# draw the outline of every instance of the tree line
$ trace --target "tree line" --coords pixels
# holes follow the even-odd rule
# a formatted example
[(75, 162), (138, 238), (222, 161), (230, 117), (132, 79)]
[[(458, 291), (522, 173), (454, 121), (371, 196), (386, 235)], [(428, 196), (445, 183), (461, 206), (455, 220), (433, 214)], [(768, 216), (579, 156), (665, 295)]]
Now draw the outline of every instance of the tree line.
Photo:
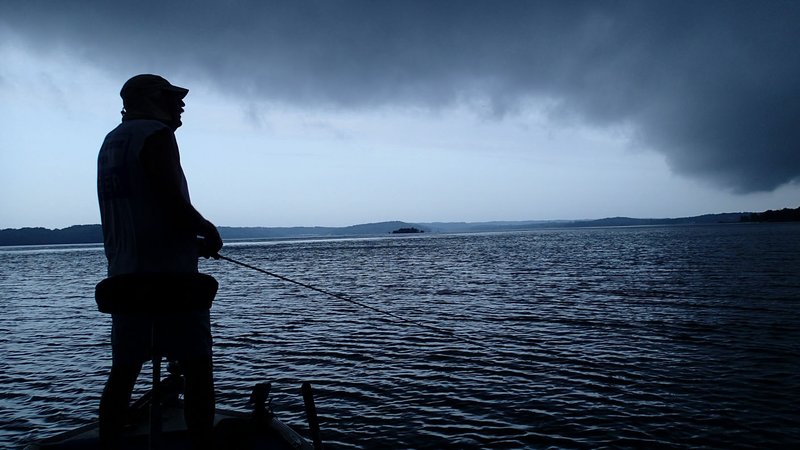
[(759, 213), (751, 213), (742, 216), (741, 221), (744, 222), (795, 222), (800, 221), (800, 207), (794, 209), (786, 208), (779, 210), (769, 210)]

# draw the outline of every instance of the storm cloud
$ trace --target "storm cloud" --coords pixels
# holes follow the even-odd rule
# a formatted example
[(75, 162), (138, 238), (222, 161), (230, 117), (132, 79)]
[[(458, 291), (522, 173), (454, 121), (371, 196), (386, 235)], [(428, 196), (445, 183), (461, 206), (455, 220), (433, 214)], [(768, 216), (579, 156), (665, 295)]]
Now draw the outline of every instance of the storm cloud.
[(210, 0), (205, 2), (7, 1), (0, 6), (0, 35), (40, 53), (66, 52), (124, 79), (139, 67), (164, 67), (163, 72), (203, 80), (238, 98), (316, 107), (363, 108), (395, 106), (438, 108), (467, 104), (486, 110), (501, 120), (532, 103), (547, 104), (553, 120), (567, 120), (598, 127), (626, 127), (636, 143), (663, 153), (674, 172), (705, 180), (740, 193), (773, 190), (800, 177), (800, 2), (706, 1), (701, 2), (357, 1), (279, 2)]

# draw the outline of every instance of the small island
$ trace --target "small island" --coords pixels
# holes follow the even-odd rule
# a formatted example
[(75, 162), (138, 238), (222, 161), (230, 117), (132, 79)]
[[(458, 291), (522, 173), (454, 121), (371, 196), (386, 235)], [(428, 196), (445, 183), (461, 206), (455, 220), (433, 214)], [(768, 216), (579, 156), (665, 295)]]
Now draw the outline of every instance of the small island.
[(414, 227), (409, 227), (405, 228), (406, 227), (392, 231), (392, 234), (409, 234), (420, 233), (424, 233), (424, 230), (419, 229)]

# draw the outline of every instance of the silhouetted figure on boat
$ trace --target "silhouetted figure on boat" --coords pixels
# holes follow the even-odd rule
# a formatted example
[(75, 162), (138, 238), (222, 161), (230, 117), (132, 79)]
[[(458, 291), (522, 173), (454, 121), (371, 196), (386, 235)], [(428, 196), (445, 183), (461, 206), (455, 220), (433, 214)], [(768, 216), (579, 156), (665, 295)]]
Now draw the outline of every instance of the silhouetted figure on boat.
[[(171, 84), (157, 75), (136, 75), (125, 83), (120, 94), (123, 100), (122, 123), (107, 135), (98, 156), (98, 194), (109, 277), (142, 275), (197, 274), (198, 256), (214, 256), (223, 245), (216, 227), (202, 216), (191, 204), (174, 133), (181, 124), (181, 115), (188, 90)], [(207, 308), (161, 315), (157, 318), (116, 313), (112, 313), (112, 368), (100, 403), (100, 437), (105, 446), (111, 446), (123, 428), (132, 390), (143, 363), (151, 357), (151, 336), (157, 335), (158, 352), (179, 362), (185, 375), (185, 416), (190, 435), (196, 444), (210, 441), (215, 408), (211, 350), (212, 346), (209, 312)]]

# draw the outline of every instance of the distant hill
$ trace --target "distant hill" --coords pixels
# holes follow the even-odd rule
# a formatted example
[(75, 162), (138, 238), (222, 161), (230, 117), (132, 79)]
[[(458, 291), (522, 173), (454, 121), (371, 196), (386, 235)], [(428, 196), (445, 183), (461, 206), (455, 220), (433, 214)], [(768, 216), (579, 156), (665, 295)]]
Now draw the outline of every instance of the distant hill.
[(612, 226), (636, 226), (659, 225), (680, 225), (703, 224), (728, 223), (737, 223), (742, 221), (742, 217), (748, 215), (748, 213), (724, 213), (720, 214), (709, 214), (691, 217), (679, 218), (649, 219), (641, 219), (622, 217), (607, 218), (595, 220), (577, 221), (564, 225), (571, 227), (589, 227)]
[[(341, 227), (219, 227), (220, 234), (224, 240), (245, 240), (250, 239), (342, 237), (376, 235), (388, 234), (397, 229), (414, 226), (429, 232), (425, 227), (400, 221), (392, 221)], [(25, 245), (45, 245), (68, 244), (102, 243), (102, 230), (100, 225), (79, 225), (61, 229), (32, 228), (10, 229), (0, 230), (0, 246)]]
[(72, 244), (101, 243), (103, 239), (102, 236), (102, 230), (100, 225), (77, 225), (62, 229), (48, 229), (39, 227), (35, 228), (7, 229), (0, 230), (0, 246), (19, 245), (39, 245)]
[(254, 239), (318, 237), (339, 237), (373, 235), (387, 234), (399, 228), (408, 227), (412, 224), (399, 221), (384, 222), (355, 225), (344, 227), (219, 227), (220, 234), (223, 239)]
[[(224, 240), (240, 240), (335, 237), (370, 236), (390, 234), (394, 231), (403, 228), (415, 228), (427, 233), (457, 233), (525, 230), (548, 228), (561, 228), (666, 225), (681, 225), (750, 222), (779, 222), (800, 221), (800, 207), (793, 209), (786, 208), (778, 211), (769, 210), (761, 213), (741, 212), (735, 213), (711, 214), (681, 218), (645, 219), (618, 217), (590, 220), (521, 221), (467, 222), (450, 222), (410, 223), (399, 221), (382, 222), (341, 227), (219, 227), (220, 233)], [(0, 246), (27, 245), (84, 244), (102, 242), (102, 231), (100, 225), (77, 225), (62, 229), (28, 228), (0, 230)]]
[(622, 217), (618, 217), (590, 220), (530, 221), (508, 222), (489, 222), (471, 223), (457, 222), (445, 223), (439, 222), (421, 224), (436, 232), (448, 233), (461, 232), (507, 231), (549, 228), (605, 227), (624, 226), (673, 225), (707, 224), (720, 223), (736, 223), (742, 221), (742, 217), (747, 216), (752, 213), (723, 213), (721, 214), (710, 214), (692, 217), (678, 218), (645, 219)]

